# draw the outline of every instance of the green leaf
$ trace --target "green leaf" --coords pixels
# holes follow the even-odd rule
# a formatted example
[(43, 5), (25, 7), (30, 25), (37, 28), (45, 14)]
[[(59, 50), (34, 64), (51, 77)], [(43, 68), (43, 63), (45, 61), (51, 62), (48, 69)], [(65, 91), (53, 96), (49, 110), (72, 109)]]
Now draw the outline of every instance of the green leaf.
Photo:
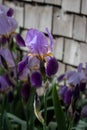
[(56, 88), (56, 83), (53, 87), (52, 96), (53, 96), (53, 100), (54, 110), (55, 114), (58, 127), (58, 130), (67, 130), (68, 128), (66, 126), (66, 121), (65, 116), (60, 103), (58, 95)]
[[(11, 121), (13, 127), (14, 123), (20, 125), (21, 125), (21, 130), (26, 130), (27, 126), (26, 121), (22, 120), (16, 116), (10, 113), (7, 113), (7, 116)], [(12, 129), (10, 129), (10, 130), (14, 130)], [(7, 130), (7, 129), (6, 128), (6, 130)], [(9, 129), (8, 129), (8, 130), (9, 130)]]
[(87, 121), (81, 120), (80, 120), (75, 128), (74, 126), (72, 130), (87, 130)]
[(5, 73), (3, 68), (0, 67), (0, 75), (3, 75)]
[(87, 99), (82, 100), (84, 99), (80, 99), (79, 101), (78, 99), (76, 106), (77, 104), (77, 108), (81, 108), (85, 105), (87, 104)]
[[(20, 124), (23, 129), (23, 130), (26, 130), (26, 125), (26, 121), (22, 120), (14, 115), (10, 113), (7, 113), (7, 116), (15, 122), (19, 124)], [(10, 128), (10, 130), (11, 130), (11, 129)], [(25, 128), (25, 129), (24, 129), (24, 128)]]
[(57, 126), (56, 122), (50, 122), (48, 126), (48, 130), (56, 130)]
[(13, 130), (12, 124), (11, 123), (7, 116), (6, 110), (3, 115), (2, 122), (2, 130)]

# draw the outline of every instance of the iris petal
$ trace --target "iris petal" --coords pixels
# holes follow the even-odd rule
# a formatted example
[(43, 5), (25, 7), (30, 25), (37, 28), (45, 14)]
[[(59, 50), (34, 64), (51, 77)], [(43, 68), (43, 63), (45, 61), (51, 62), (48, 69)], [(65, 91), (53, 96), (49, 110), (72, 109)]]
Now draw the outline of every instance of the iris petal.
[(0, 76), (0, 91), (4, 91), (8, 88), (8, 84), (4, 78), (4, 76)]
[(20, 74), (24, 69), (28, 63), (28, 57), (25, 57), (20, 63), (19, 61), (18, 68), (18, 74)]
[(65, 93), (64, 98), (64, 102), (66, 105), (70, 105), (72, 96), (73, 93), (71, 89), (68, 89)]
[(30, 78), (30, 79), (32, 86), (37, 87), (41, 87), (42, 85), (42, 77), (40, 73), (38, 72), (33, 72)]
[[(12, 16), (14, 11), (13, 10), (12, 8), (8, 9), (7, 10), (6, 6), (0, 4), (0, 34), (3, 35), (12, 34), (10, 33), (14, 32), (17, 27), (17, 21), (12, 17), (10, 16)], [(8, 17), (9, 16), (11, 17)]]
[[(0, 49), (0, 55), (2, 55), (5, 59), (9, 67), (14, 67), (15, 65), (15, 64), (10, 51), (8, 50), (10, 49), (5, 48), (7, 49), (3, 48), (5, 49)], [(16, 55), (13, 53), (14, 58), (16, 58)]]
[(7, 16), (12, 17), (14, 13), (14, 10), (12, 8), (8, 8), (10, 9), (7, 11)]
[(37, 54), (41, 55), (47, 53), (48, 51), (48, 42), (44, 34), (41, 32), (35, 29), (30, 29), (27, 33), (25, 43), (27, 47), (29, 47), (31, 53)]
[(16, 34), (16, 40), (18, 45), (21, 46), (25, 46), (25, 42), (21, 36), (19, 35), (21, 34)]
[(51, 34), (48, 29), (47, 27), (46, 30), (48, 34), (50, 41), (50, 48), (52, 52), (53, 50), (53, 44), (54, 44), (52, 35)]
[(50, 59), (47, 64), (46, 70), (46, 74), (49, 76), (51, 76), (57, 73), (59, 65), (58, 64), (57, 60), (53, 57), (53, 58)]
[(67, 91), (68, 87), (65, 85), (61, 86), (60, 85), (59, 95), (63, 100), (64, 98), (65, 92)]
[(82, 71), (83, 63), (80, 63), (78, 67), (78, 72), (81, 72)]
[(59, 83), (60, 82), (63, 81), (63, 80), (65, 76), (65, 74), (60, 75), (57, 79)]

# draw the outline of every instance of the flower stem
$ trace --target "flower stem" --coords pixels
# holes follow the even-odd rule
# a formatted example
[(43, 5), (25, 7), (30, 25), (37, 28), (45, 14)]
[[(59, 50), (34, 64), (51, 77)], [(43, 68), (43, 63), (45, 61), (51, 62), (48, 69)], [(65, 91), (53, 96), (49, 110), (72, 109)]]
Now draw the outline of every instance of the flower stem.
[(28, 108), (26, 111), (26, 120), (27, 126), (27, 130), (29, 130), (29, 124), (28, 120), (29, 122), (28, 115)]
[(28, 114), (30, 115), (28, 120), (29, 122), (28, 121), (29, 125), (29, 129), (27, 129), (27, 130), (31, 129), (29, 130), (34, 130), (34, 115), (35, 117), (34, 112), (34, 106), (33, 105), (34, 101), (34, 97), (36, 89), (35, 88), (31, 88), (31, 92), (28, 105), (27, 106), (29, 110), (29, 113)]
[(0, 117), (1, 116), (0, 120), (1, 118), (1, 125), (0, 123), (1, 130), (4, 130), (5, 125), (4, 127), (5, 123), (4, 125), (4, 113), (5, 111), (6, 99), (4, 94), (2, 105), (1, 113)]
[(47, 96), (45, 92), (44, 97), (44, 121), (43, 126), (43, 130), (46, 130), (46, 126), (47, 118)]

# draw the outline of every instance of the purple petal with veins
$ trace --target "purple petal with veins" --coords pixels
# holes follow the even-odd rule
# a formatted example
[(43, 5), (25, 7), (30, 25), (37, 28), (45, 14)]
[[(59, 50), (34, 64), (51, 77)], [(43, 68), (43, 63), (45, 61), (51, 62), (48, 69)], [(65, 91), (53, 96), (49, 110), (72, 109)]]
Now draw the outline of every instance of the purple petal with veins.
[(41, 32), (35, 29), (30, 29), (27, 33), (25, 41), (26, 46), (29, 47), (31, 53), (40, 54), (38, 55), (44, 54), (48, 52), (48, 42), (45, 35)]

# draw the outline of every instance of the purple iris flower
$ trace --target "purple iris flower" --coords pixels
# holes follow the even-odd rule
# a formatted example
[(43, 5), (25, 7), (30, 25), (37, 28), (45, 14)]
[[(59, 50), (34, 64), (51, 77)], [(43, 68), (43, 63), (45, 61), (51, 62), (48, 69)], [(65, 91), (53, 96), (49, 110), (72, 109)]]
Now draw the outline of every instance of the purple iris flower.
[(75, 72), (70, 76), (68, 78), (68, 83), (74, 86), (77, 86), (77, 84), (80, 88), (80, 90), (82, 86), (83, 88), (83, 85), (81, 84), (86, 83), (87, 79), (86, 81), (86, 76), (84, 72), (79, 70), (79, 72)]
[[(14, 32), (17, 27), (17, 23), (16, 20), (12, 17), (11, 16), (13, 16), (13, 12), (11, 8), (10, 9), (7, 9), (8, 8), (0, 4), (0, 35), (9, 35)], [(10, 16), (10, 17), (9, 16)]]
[[(14, 12), (15, 11), (11, 8), (7, 9), (8, 8), (3, 5), (0, 5), (0, 35), (4, 35), (4, 37), (9, 38), (8, 36), (14, 36), (11, 38), (15, 37), (16, 40), (18, 45), (21, 46), (25, 46), (25, 43), (22, 37), (18, 34), (14, 33), (17, 27), (17, 22), (14, 18), (13, 16)], [(12, 35), (13, 34), (15, 35)]]
[(48, 53), (51, 53), (53, 44), (53, 37), (52, 36), (46, 28), (50, 41), (50, 44), (49, 44), (45, 35), (41, 32), (35, 29), (30, 29), (27, 33), (25, 41), (26, 46), (29, 48), (31, 54), (32, 54), (42, 57), (42, 58), (48, 55), (51, 55)]
[[(70, 105), (70, 104), (72, 100), (73, 99), (77, 100), (79, 98), (80, 94), (80, 92), (83, 92), (85, 90), (87, 81), (87, 74), (86, 76), (87, 72), (87, 69), (86, 67), (84, 71), (83, 69), (83, 65), (84, 64), (80, 63), (77, 69), (77, 71), (71, 71), (67, 72), (59, 77), (58, 76), (60, 82), (61, 81), (65, 80), (63, 81), (67, 80), (68, 82), (68, 86), (67, 88), (64, 84), (64, 86), (60, 88), (59, 92), (60, 98), (61, 96), (63, 100), (66, 105)], [(87, 65), (85, 66), (87, 67)]]
[(86, 73), (86, 69), (85, 72), (82, 70), (83, 65), (84, 64), (80, 63), (77, 69), (77, 71), (70, 71), (66, 72), (64, 77), (63, 77), (61, 81), (65, 79), (67, 80), (69, 84), (75, 86), (80, 85), (80, 83), (84, 83), (85, 81), (85, 84), (87, 80)]
[[(19, 63), (19, 65), (18, 65), (18, 70), (20, 74), (20, 72), (23, 72), (21, 73), (23, 75), (25, 70), (30, 69), (27, 72), (30, 72), (26, 74), (30, 75), (30, 79), (33, 79), (31, 80), (32, 82), (31, 82), (34, 86), (41, 86), (42, 83), (42, 81), (38, 79), (37, 77), (40, 76), (39, 78), (41, 79), (41, 77), (40, 74), (37, 73), (38, 76), (35, 75), (36, 74), (36, 72), (39, 72), (40, 71), (40, 67), (41, 67), (41, 62), (43, 63), (43, 66), (45, 67), (45, 63), (46, 63), (46, 70), (45, 71), (46, 71), (46, 73), (48, 76), (51, 76), (54, 75), (57, 71), (58, 70), (58, 63), (57, 60), (53, 56), (51, 52), (52, 52), (53, 49), (53, 38), (52, 35), (49, 33), (48, 29), (45, 30), (47, 31), (50, 40), (50, 43), (48, 43), (46, 36), (44, 35), (45, 34), (35, 29), (31, 29), (27, 32), (26, 39), (25, 39), (25, 44), (29, 48), (29, 53), (27, 57), (28, 57), (28, 62), (26, 63), (26, 59), (24, 59)], [(38, 81), (37, 82), (39, 82), (39, 83), (36, 83), (36, 81), (34, 80), (35, 78), (32, 78), (36, 76), (36, 79), (38, 79)], [(34, 73), (31, 73), (35, 71), (35, 74)], [(20, 75), (21, 76), (21, 75)], [(35, 81), (35, 82), (34, 82)], [(34, 83), (35, 83), (35, 84)]]
[(35, 29), (30, 29), (27, 33), (25, 41), (25, 45), (29, 48), (29, 55), (31, 56), (35, 56), (39, 58), (39, 59), (42, 58), (40, 59), (45, 59), (45, 57), (51, 57), (52, 56), (52, 52), (51, 54), (53, 47), (53, 38), (51, 34), (49, 32), (47, 28), (46, 29), (46, 30), (48, 34), (50, 40), (50, 44), (49, 44), (45, 35), (43, 35), (45, 34)]
[(0, 14), (0, 35), (7, 35), (12, 33), (16, 30), (17, 26), (17, 23), (15, 19), (11, 17), (8, 17), (4, 14)]
[(81, 63), (80, 63), (77, 69), (78, 70), (74, 72), (71, 77), (68, 78), (71, 78), (73, 81), (73, 83), (76, 87), (77, 83), (79, 85), (81, 83), (85, 82), (86, 84), (86, 77), (85, 73), (82, 68), (83, 68), (83, 64)]

